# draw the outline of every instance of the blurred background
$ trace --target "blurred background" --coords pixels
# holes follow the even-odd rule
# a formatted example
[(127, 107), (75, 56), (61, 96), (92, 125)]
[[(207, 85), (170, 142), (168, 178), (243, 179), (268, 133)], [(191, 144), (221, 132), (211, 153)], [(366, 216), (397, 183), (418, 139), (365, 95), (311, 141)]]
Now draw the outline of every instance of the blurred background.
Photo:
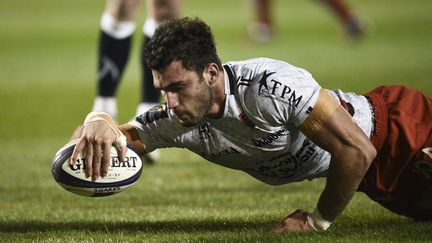
[[(354, 43), (346, 38), (338, 21), (333, 14), (315, 0), (277, 0), (273, 2), (274, 36), (268, 43), (260, 44), (252, 41), (247, 34), (247, 28), (254, 16), (251, 0), (210, 2), (195, 0), (183, 0), (182, 16), (199, 16), (213, 28), (220, 57), (224, 62), (262, 56), (279, 59), (309, 70), (322, 86), (361, 93), (383, 84), (404, 84), (421, 90), (430, 95), (432, 83), (432, 30), (432, 4), (427, 0), (406, 1), (400, 0), (359, 1), (347, 1), (354, 11), (363, 19), (366, 25), (366, 35)], [(89, 1), (39, 0), (35, 1), (13, 0), (1, 0), (0, 6), (0, 107), (3, 112), (0, 122), (0, 138), (4, 141), (21, 138), (54, 138), (65, 139), (91, 108), (96, 89), (97, 46), (100, 17), (105, 1)], [(137, 20), (137, 27), (130, 59), (118, 92), (119, 112), (119, 121), (124, 122), (133, 116), (138, 102), (140, 81), (139, 54), (142, 35), (140, 29), (145, 18), (145, 4), (142, 4)]]
[[(50, 172), (50, 164), (55, 151), (65, 144), (75, 128), (91, 110), (96, 90), (97, 46), (100, 18), (105, 1), (72, 0), (0, 0), (0, 123), (0, 188), (1, 222), (18, 222), (24, 217), (49, 221), (63, 220), (59, 214), (72, 200), (88, 207), (85, 200), (65, 192), (53, 182)], [(267, 43), (255, 43), (248, 35), (247, 29), (254, 16), (251, 0), (221, 0), (215, 1), (183, 0), (182, 16), (198, 16), (208, 23), (213, 30), (222, 62), (259, 57), (268, 57), (283, 60), (308, 70), (323, 87), (361, 93), (368, 91), (379, 85), (400, 84), (419, 89), (430, 97), (432, 92), (432, 0), (382, 0), (346, 1), (365, 23), (365, 35), (354, 41), (346, 36), (336, 17), (315, 0), (277, 0), (272, 3), (274, 34)], [(162, 153), (160, 164), (148, 169), (140, 184), (134, 189), (138, 194), (124, 192), (116, 198), (106, 201), (113, 204), (142, 193), (148, 202), (161, 191), (179, 190), (184, 192), (199, 188), (203, 190), (218, 188), (243, 188), (248, 185), (263, 191), (274, 190), (241, 173), (212, 165), (184, 151), (176, 151), (172, 154)], [(140, 76), (139, 59), (142, 38), (141, 27), (145, 19), (145, 4), (141, 4), (130, 59), (118, 91), (119, 123), (127, 122), (134, 115), (139, 99)], [(316, 194), (305, 205), (312, 207), (322, 185), (319, 181), (311, 190)], [(167, 182), (171, 176), (183, 179), (175, 186)], [(287, 210), (270, 214), (284, 217)], [(55, 200), (62, 205), (46, 204), (47, 200)], [(189, 162), (182, 164), (176, 160), (180, 157)], [(290, 187), (286, 191), (295, 191), (295, 187)], [(83, 212), (80, 217), (87, 218)]]

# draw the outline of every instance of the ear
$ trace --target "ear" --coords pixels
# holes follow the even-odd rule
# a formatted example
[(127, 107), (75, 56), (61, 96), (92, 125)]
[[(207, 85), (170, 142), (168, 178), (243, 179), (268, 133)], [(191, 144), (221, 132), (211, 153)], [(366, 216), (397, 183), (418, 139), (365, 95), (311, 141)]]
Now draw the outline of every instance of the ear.
[(208, 80), (210, 85), (213, 85), (218, 80), (220, 73), (220, 71), (217, 64), (215, 63), (209, 63), (204, 71), (205, 75), (207, 76), (207, 80)]

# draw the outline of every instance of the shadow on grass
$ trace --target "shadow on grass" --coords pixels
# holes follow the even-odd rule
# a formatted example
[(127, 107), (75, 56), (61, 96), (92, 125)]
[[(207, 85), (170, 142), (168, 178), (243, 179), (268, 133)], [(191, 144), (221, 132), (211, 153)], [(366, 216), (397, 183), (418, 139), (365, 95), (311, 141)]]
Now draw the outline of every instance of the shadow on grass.
[[(254, 231), (258, 233), (268, 233), (277, 222), (270, 220), (253, 221), (237, 220), (209, 219), (204, 220), (188, 219), (164, 221), (117, 222), (89, 221), (54, 222), (38, 220), (24, 221), (0, 221), (0, 233), (21, 233), (44, 232), (63, 232), (80, 231), (100, 233), (118, 232), (133, 233), (182, 233), (205, 232), (235, 232)], [(350, 223), (344, 222), (334, 225), (331, 230), (324, 232), (320, 232), (321, 237), (340, 237), (344, 238), (348, 235), (354, 235), (360, 238), (373, 234), (377, 239), (382, 238), (384, 239), (390, 235), (397, 236), (399, 240), (406, 239), (430, 239), (429, 231), (432, 223), (418, 223), (409, 220), (391, 219), (386, 219), (367, 219), (363, 222)]]
[(0, 232), (5, 233), (17, 233), (40, 232), (56, 231), (57, 232), (84, 231), (99, 232), (152, 232), (154, 233), (161, 232), (228, 232), (246, 230), (252, 230), (268, 232), (275, 223), (272, 221), (262, 221), (258, 222), (240, 221), (218, 220), (197, 220), (192, 220), (155, 221), (127, 222), (117, 222), (85, 221), (57, 222), (42, 221), (38, 220), (24, 221), (0, 222)]
[(318, 232), (311, 234), (286, 234), (280, 235), (268, 234), (276, 223), (271, 220), (252, 221), (238, 220), (207, 219), (205, 220), (187, 219), (167, 221), (114, 222), (112, 221), (105, 222), (101, 221), (84, 221), (54, 222), (38, 220), (24, 221), (0, 221), (0, 233), (22, 234), (43, 233), (58, 233), (83, 232), (100, 234), (111, 233), (141, 234), (142, 233), (159, 234), (176, 233), (197, 234), (213, 232), (217, 234), (233, 233), (235, 235), (240, 234), (244, 234), (252, 239), (258, 235), (264, 239), (274, 240), (295, 237), (292, 239), (319, 239), (323, 241), (333, 241), (336, 239), (359, 242), (363, 239), (386, 242), (389, 238), (400, 242), (411, 241), (430, 241), (430, 231), (432, 223), (419, 223), (409, 220), (401, 220), (396, 218), (392, 219), (367, 220), (363, 222), (341, 222), (333, 226), (330, 230), (323, 232)]

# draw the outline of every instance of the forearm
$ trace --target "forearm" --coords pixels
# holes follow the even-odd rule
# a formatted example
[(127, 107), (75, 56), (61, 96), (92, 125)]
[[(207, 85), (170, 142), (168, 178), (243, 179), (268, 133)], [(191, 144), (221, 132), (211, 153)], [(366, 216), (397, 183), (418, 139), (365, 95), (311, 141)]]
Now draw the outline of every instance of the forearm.
[(120, 125), (119, 128), (125, 135), (127, 139), (128, 144), (132, 145), (139, 154), (142, 155), (146, 153), (143, 145), (137, 131), (136, 127), (130, 124), (122, 124), (124, 125)]
[(373, 159), (374, 155), (366, 153), (358, 148), (359, 149), (354, 148), (337, 155), (332, 156), (325, 187), (319, 199), (317, 207), (323, 218), (329, 221), (333, 221), (340, 215), (350, 202), (370, 164)]

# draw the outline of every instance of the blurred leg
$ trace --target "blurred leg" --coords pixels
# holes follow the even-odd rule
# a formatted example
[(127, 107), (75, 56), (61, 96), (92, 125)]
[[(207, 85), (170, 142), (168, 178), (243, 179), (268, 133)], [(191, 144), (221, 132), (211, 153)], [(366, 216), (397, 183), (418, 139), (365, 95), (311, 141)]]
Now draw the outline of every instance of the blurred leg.
[(135, 30), (135, 24), (133, 20), (136, 14), (136, 11), (139, 5), (139, 0), (108, 0), (102, 18), (101, 17), (98, 62), (98, 94), (94, 102), (93, 111), (103, 111), (108, 113), (116, 119), (117, 114), (117, 108), (115, 94), (128, 60), (131, 46), (132, 36)]
[(180, 15), (181, 1), (179, 0), (147, 0), (148, 17), (144, 24), (143, 29), (144, 37), (142, 45), (141, 57), (142, 79), (141, 97), (141, 101), (137, 109), (136, 115), (140, 115), (146, 111), (159, 103), (160, 99), (160, 92), (155, 89), (153, 85), (153, 78), (151, 70), (147, 66), (144, 60), (144, 47), (151, 39), (155, 31), (159, 24), (167, 20), (178, 17)]
[(330, 8), (332, 12), (336, 15), (344, 27), (348, 35), (352, 38), (356, 38), (360, 37), (363, 33), (364, 30), (363, 30), (360, 22), (350, 9), (348, 5), (342, 0), (319, 0), (323, 3)]
[(271, 11), (270, 0), (254, 0), (253, 3), (254, 12), (255, 16), (255, 20), (248, 26), (248, 32), (251, 39), (257, 42), (262, 43), (268, 42), (270, 40), (272, 33), (272, 28)]

